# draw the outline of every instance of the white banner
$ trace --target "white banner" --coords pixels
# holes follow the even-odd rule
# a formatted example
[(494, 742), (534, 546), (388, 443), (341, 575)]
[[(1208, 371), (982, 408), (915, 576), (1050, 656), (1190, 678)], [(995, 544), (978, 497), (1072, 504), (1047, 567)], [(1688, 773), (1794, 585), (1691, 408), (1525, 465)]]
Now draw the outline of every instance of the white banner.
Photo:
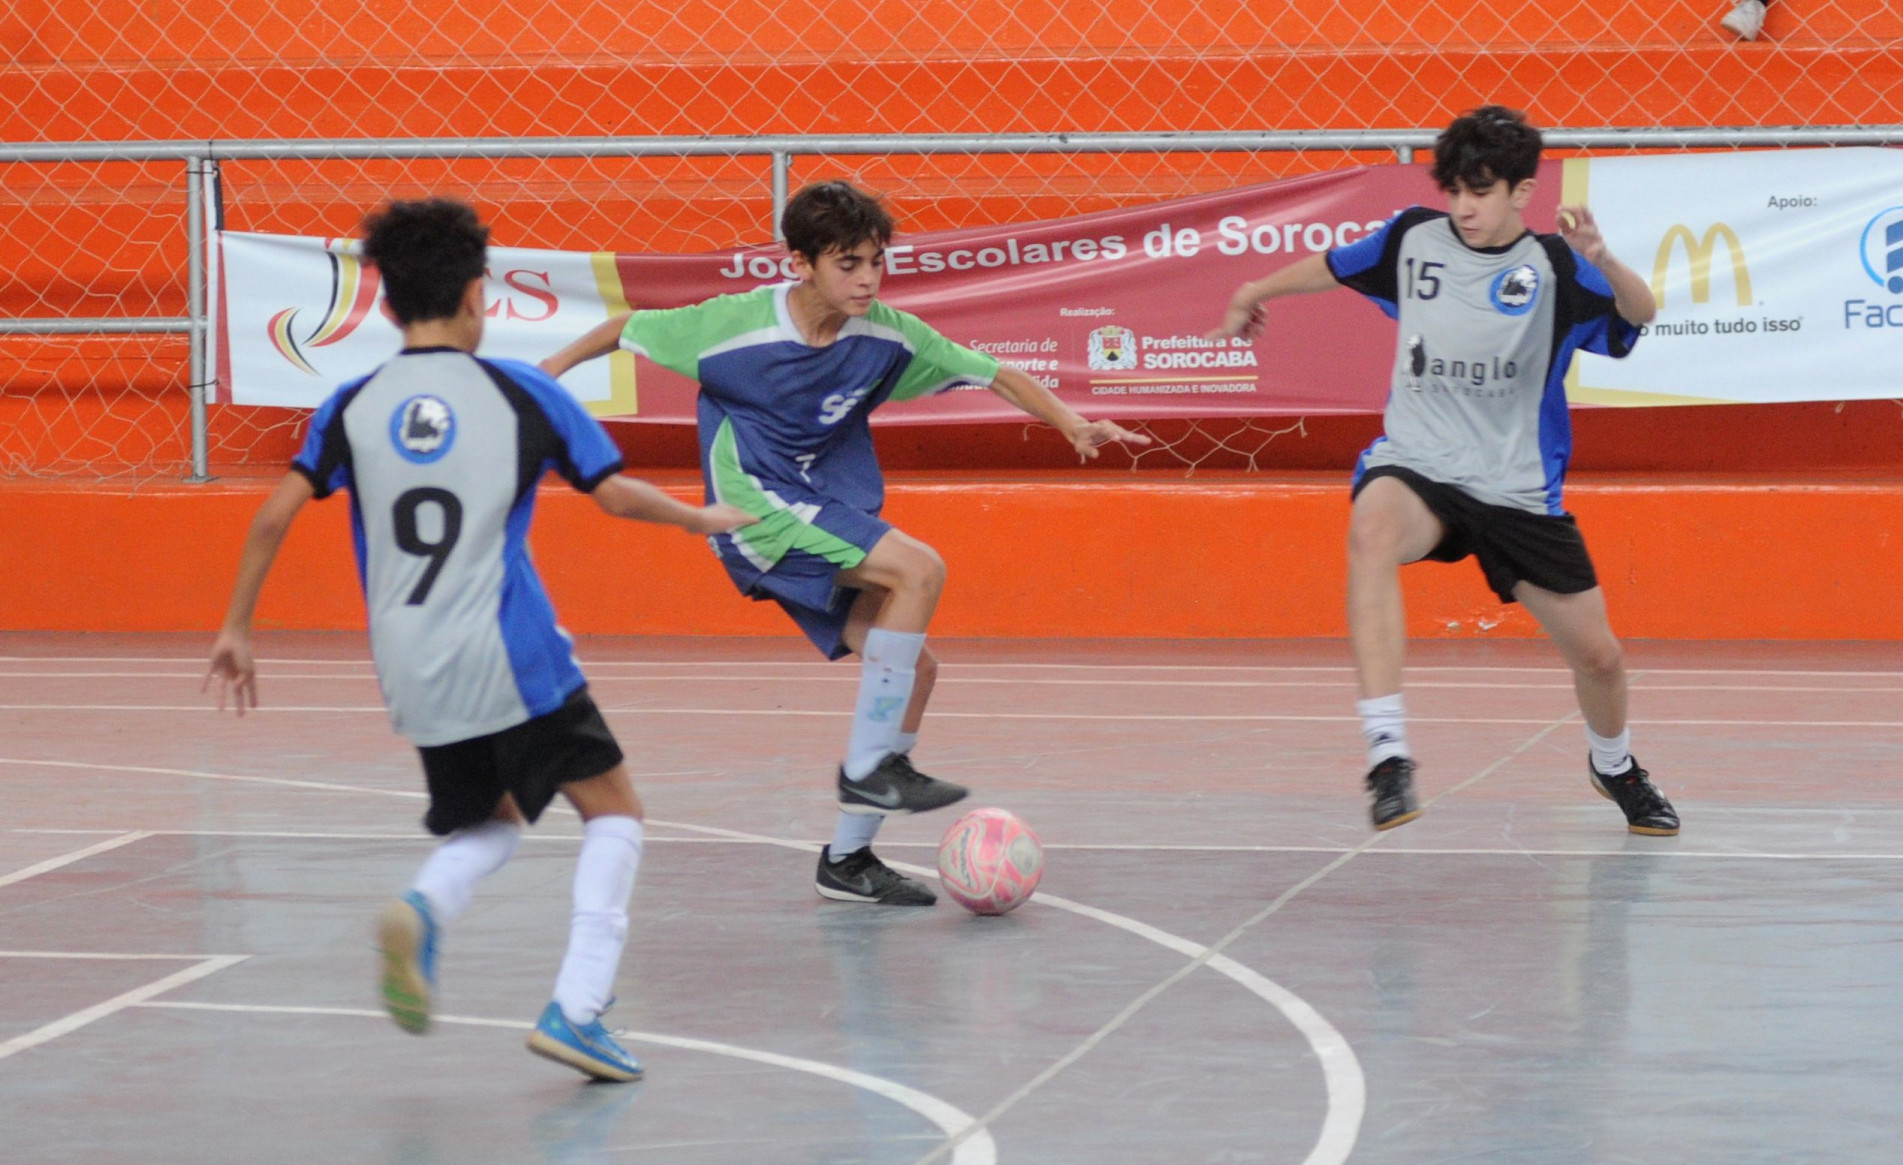
[[(380, 287), (374, 270), (358, 261), (358, 241), (224, 232), (219, 237), (219, 278), (214, 282), (218, 399), (237, 404), (315, 407), (340, 383), (371, 370), (400, 350), (401, 332), (379, 311)], [(488, 305), (482, 355), (536, 362), (625, 307), (613, 254), (491, 247), (486, 294)], [(634, 413), (632, 356), (621, 352), (609, 360), (589, 362), (563, 377), (562, 384), (599, 416)]]
[(1581, 356), (1568, 389), (1574, 403), (1610, 404), (1745, 403), (1903, 397), (1903, 150), (1841, 148), (1567, 161), (1563, 202), (1588, 202), (1614, 254), (1651, 282), (1661, 311), (1629, 359)]

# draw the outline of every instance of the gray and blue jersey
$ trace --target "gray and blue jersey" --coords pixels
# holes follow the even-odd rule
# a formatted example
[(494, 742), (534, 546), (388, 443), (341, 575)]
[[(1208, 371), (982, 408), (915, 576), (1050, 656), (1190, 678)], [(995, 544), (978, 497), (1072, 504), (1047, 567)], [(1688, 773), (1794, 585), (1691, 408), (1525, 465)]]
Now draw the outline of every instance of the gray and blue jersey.
[(1329, 268), (1339, 282), (1367, 296), (1400, 325), (1383, 435), (1362, 454), (1355, 479), (1376, 466), (1399, 466), (1461, 489), (1483, 502), (1544, 514), (1563, 514), (1562, 488), (1572, 442), (1564, 381), (1575, 351), (1580, 349), (1617, 358), (1629, 354), (1639, 329), (1617, 315), (1607, 277), (1557, 235), (1525, 234), (1501, 248), (1472, 248), (1463, 241), (1446, 213), (1416, 207), (1403, 212), (1363, 240), (1327, 253)]
[(497, 732), (556, 710), (585, 680), (530, 559), (526, 541), (537, 483), (550, 468), (584, 493), (621, 469), (621, 456), (602, 428), (559, 384), (531, 365), (509, 360), (484, 360), (452, 348), (407, 349), (368, 376), (341, 386), (317, 411), (293, 468), (310, 480), (319, 499), (341, 488), (350, 490), (355, 546), (378, 676), (395, 729), (418, 746), (441, 745)]

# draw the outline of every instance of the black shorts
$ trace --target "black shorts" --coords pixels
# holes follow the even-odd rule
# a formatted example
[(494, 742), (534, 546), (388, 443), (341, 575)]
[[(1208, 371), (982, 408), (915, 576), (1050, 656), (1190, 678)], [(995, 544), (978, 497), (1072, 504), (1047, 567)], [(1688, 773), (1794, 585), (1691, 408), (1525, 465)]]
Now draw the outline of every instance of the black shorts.
[(426, 828), (438, 837), (491, 819), (504, 793), (510, 794), (527, 820), (534, 823), (562, 785), (604, 774), (622, 761), (623, 754), (584, 685), (569, 696), (561, 708), (499, 732), (439, 746), (419, 747), (431, 802), (423, 821)]
[(1441, 542), (1425, 556), (1429, 560), (1452, 563), (1473, 555), (1478, 561), (1488, 584), (1503, 603), (1514, 603), (1513, 587), (1521, 581), (1561, 595), (1589, 591), (1598, 585), (1594, 568), (1575, 520), (1570, 514), (1545, 515), (1479, 501), (1458, 487), (1431, 480), (1414, 471), (1396, 466), (1380, 466), (1367, 470), (1353, 489), (1356, 497), (1373, 479), (1395, 477), (1416, 494), (1445, 528)]

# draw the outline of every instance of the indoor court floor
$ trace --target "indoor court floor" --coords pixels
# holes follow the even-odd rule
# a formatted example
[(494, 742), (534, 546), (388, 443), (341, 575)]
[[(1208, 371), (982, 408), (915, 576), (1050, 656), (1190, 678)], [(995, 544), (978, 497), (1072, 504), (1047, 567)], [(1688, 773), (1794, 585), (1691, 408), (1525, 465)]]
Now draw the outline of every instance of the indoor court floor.
[[(1003, 918), (824, 902), (811, 889), (857, 673), (789, 640), (583, 640), (578, 651), (646, 800), (650, 829), (614, 1012), (649, 1074), (639, 1085), (593, 1085), (521, 1048), (550, 990), (566, 934), (578, 821), (553, 810), (445, 938), (436, 1030), (418, 1040), (384, 1018), (375, 992), (372, 921), (427, 854), (419, 765), (388, 727), (361, 635), (262, 635), (259, 713), (218, 716), (198, 688), (211, 637), (1, 634), (0, 647), (0, 1162), (653, 1163), (1038, 1165), (1895, 1162), (1903, 1108), (1903, 645), (1628, 643), (1636, 753), (1683, 815), (1681, 837), (1637, 837), (1591, 788), (1569, 678), (1544, 642), (1426, 641), (1411, 652), (1408, 696), (1425, 816), (1382, 836), (1368, 828), (1352, 679), (1344, 643), (936, 641), (945, 666), (917, 762), (1027, 819), (1047, 845), (1047, 874), (1034, 901)], [(925, 868), (958, 809), (888, 823), (875, 848), (890, 861)]]

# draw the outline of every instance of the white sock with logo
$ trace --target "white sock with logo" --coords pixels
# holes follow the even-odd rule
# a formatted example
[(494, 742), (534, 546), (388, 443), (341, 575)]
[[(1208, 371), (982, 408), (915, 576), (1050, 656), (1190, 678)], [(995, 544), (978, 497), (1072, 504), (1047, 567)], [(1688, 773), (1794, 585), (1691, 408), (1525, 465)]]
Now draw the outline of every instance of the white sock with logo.
[(1588, 726), (1585, 731), (1591, 753), (1591, 765), (1600, 776), (1617, 776), (1625, 774), (1634, 762), (1630, 753), (1630, 728), (1622, 730), (1616, 737), (1601, 737)]
[(500, 869), (513, 856), (521, 837), (521, 828), (513, 823), (490, 821), (452, 833), (438, 845), (419, 871), (411, 885), (429, 904), (432, 916), (439, 925), (447, 925), (467, 910), (476, 882)]
[(555, 985), (554, 998), (570, 1023), (580, 1026), (595, 1022), (611, 998), (627, 932), (627, 907), (636, 879), (644, 838), (642, 822), (632, 817), (608, 814), (585, 822), (584, 839), (575, 871), (570, 941)]
[(859, 781), (869, 775), (886, 755), (895, 751), (905, 710), (911, 697), (916, 675), (916, 665), (926, 638), (923, 633), (904, 633), (875, 628), (867, 632), (863, 654), (862, 675), (843, 769), (848, 780)]
[(1396, 694), (1357, 701), (1357, 709), (1362, 721), (1362, 731), (1367, 744), (1368, 763), (1371, 767), (1391, 758), (1411, 756), (1406, 731), (1406, 716), (1402, 694)]
[(828, 848), (829, 860), (836, 862), (869, 846), (884, 820), (884, 814), (853, 814), (842, 811), (838, 813), (833, 838)]

